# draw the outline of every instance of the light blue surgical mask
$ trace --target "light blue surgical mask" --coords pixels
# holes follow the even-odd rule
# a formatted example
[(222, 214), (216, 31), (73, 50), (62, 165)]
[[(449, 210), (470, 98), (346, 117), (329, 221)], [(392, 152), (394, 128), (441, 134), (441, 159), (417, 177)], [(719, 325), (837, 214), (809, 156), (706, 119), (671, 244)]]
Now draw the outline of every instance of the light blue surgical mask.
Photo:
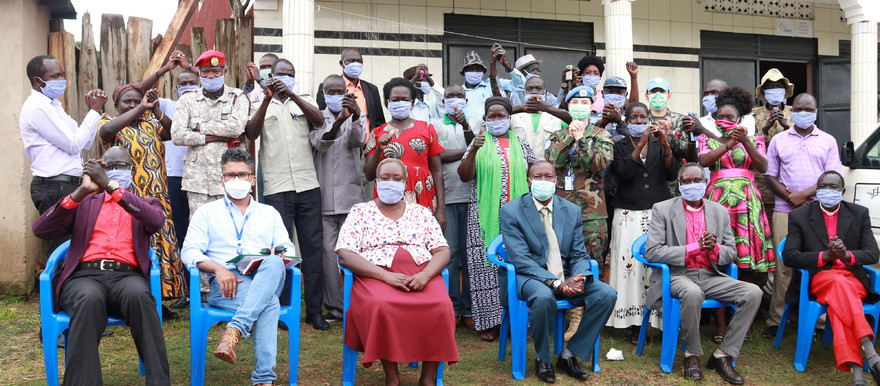
[(509, 131), (510, 126), (510, 122), (507, 118), (503, 120), (487, 121), (486, 126), (488, 130), (492, 135), (496, 137), (501, 136), (505, 134)]
[(524, 74), (526, 80), (530, 79), (534, 77), (540, 77), (540, 75), (532, 73), (528, 73), (528, 72)]
[(259, 76), (261, 80), (268, 79), (270, 74), (271, 74), (271, 68), (267, 68), (265, 69), (260, 69), (259, 72)]
[(189, 86), (182, 86), (178, 87), (178, 96), (180, 96), (184, 93), (191, 90), (196, 90), (200, 87), (195, 85), (191, 85)]
[(461, 98), (448, 98), (444, 100), (446, 113), (451, 116), (455, 116), (455, 106), (460, 111), (464, 109), (467, 103), (465, 99)]
[(843, 192), (838, 190), (830, 189), (817, 189), (816, 194), (818, 200), (822, 206), (828, 208), (832, 208), (838, 205), (841, 201)]
[(211, 78), (201, 77), (200, 80), (203, 88), (209, 92), (215, 92), (220, 90), (224, 85), (224, 75), (215, 78)]
[(396, 101), (394, 102), (389, 102), (387, 107), (391, 115), (394, 119), (401, 120), (405, 119), (410, 116), (412, 108), (412, 102), (408, 101)]
[(803, 129), (807, 129), (811, 127), (815, 122), (817, 116), (815, 112), (800, 111), (798, 112), (793, 112), (791, 115), (791, 119), (796, 127)]
[(482, 80), (484, 73), (481, 71), (473, 71), (471, 72), (465, 72), (465, 81), (470, 85), (475, 85), (479, 84)]
[(700, 200), (705, 196), (707, 185), (704, 181), (700, 183), (695, 183), (689, 184), (679, 185), (679, 190), (683, 199), (690, 202), (694, 202)]
[(630, 136), (637, 138), (641, 137), (643, 133), (649, 126), (648, 124), (636, 124), (628, 123), (627, 125), (627, 129), (629, 132)]
[(430, 82), (425, 81), (421, 81), (419, 87), (423, 94), (427, 95), (431, 93), (432, 88), (429, 83)]
[(556, 191), (556, 186), (554, 182), (548, 181), (531, 181), (531, 190), (532, 196), (536, 199), (540, 201), (544, 201), (550, 199)]
[(363, 64), (359, 62), (351, 62), (346, 64), (343, 71), (346, 76), (351, 79), (355, 79), (359, 78), (363, 71)]
[(381, 202), (390, 205), (398, 203), (402, 200), (405, 190), (405, 183), (394, 181), (377, 181), (376, 184), (377, 195)]
[(710, 113), (714, 113), (717, 112), (717, 108), (716, 103), (717, 95), (707, 95), (702, 98), (702, 104), (706, 111)]
[(296, 80), (294, 77), (283, 75), (279, 76), (276, 76), (275, 79), (277, 79), (283, 82), (288, 89), (289, 89), (292, 93), (296, 85)]
[(66, 79), (57, 80), (53, 80), (45, 81), (38, 77), (42, 81), (47, 85), (41, 87), (41, 91), (43, 94), (51, 99), (56, 99), (60, 97), (65, 91), (67, 83)]
[(779, 105), (785, 101), (786, 88), (775, 88), (773, 89), (767, 89), (763, 90), (766, 101), (773, 106)]
[(337, 113), (342, 110), (342, 102), (344, 95), (325, 95), (325, 101), (327, 108), (329, 108), (331, 112)]
[(130, 170), (126, 169), (122, 170), (110, 170), (104, 171), (109, 179), (118, 182), (121, 188), (126, 189), (130, 187), (132, 180), (132, 175)]
[(582, 77), (582, 81), (583, 85), (587, 86), (595, 90), (599, 83), (602, 77), (598, 76), (590, 75), (586, 75)]
[(605, 94), (604, 97), (606, 104), (610, 104), (609, 103), (613, 104), (618, 108), (623, 108), (625, 103), (626, 99), (624, 95), (616, 94)]

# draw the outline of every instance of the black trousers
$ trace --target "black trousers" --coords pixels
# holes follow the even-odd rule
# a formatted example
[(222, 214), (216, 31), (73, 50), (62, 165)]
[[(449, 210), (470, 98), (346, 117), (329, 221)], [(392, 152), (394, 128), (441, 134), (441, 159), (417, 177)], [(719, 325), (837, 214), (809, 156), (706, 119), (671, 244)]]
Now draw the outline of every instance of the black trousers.
[(106, 326), (108, 315), (125, 317), (138, 352), (145, 364), (146, 385), (170, 385), (169, 367), (163, 335), (155, 301), (151, 293), (148, 281), (140, 273), (93, 270), (76, 270), (63, 285), (59, 299), (61, 307), (70, 315), (69, 335), (67, 357), (65, 364), (64, 385), (89, 385), (102, 384), (102, 377), (98, 346), (101, 335)]
[[(34, 176), (31, 183), (30, 192), (33, 203), (41, 215), (48, 210), (66, 196), (74, 192), (80, 184), (71, 181), (53, 180), (44, 180)], [(59, 246), (71, 238), (69, 235), (48, 241), (47, 250), (44, 261), (46, 261), (53, 251)]]
[[(290, 235), (295, 227), (299, 245), (298, 255), (302, 257), (301, 269), (304, 286), (304, 296), (307, 315), (320, 314), (322, 310), (323, 270), (322, 261), (323, 257), (322, 242), (323, 235), (320, 187), (303, 192), (294, 192), (290, 191), (264, 196), (265, 203), (272, 206), (280, 213), (285, 226)], [(282, 295), (283, 299), (289, 286), (285, 285), (285, 291)]]
[(182, 177), (167, 177), (167, 183), (169, 198), (171, 209), (172, 221), (174, 224), (178, 243), (177, 248), (181, 249), (184, 242), (189, 224), (189, 219), (190, 211), (186, 192), (181, 190)]

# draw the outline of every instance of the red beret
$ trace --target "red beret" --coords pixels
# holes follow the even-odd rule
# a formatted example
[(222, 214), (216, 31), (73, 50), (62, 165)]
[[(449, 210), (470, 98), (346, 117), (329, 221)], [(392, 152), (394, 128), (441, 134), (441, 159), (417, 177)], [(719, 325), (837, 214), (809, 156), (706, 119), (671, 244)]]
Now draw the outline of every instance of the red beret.
[(194, 65), (197, 67), (210, 66), (225, 66), (225, 55), (221, 52), (214, 50), (207, 50), (197, 59)]

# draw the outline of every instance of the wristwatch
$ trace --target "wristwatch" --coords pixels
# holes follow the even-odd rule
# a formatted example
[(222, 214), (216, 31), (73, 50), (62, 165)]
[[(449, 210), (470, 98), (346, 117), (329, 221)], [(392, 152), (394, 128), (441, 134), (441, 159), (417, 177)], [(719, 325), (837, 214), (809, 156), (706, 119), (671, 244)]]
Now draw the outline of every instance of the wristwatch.
[(564, 89), (568, 89), (569, 87), (568, 82), (562, 82), (561, 84), (561, 88)]
[(120, 185), (117, 181), (113, 180), (110, 180), (107, 185), (106, 189), (107, 193), (112, 194), (120, 187)]
[(557, 279), (553, 281), (552, 285), (552, 289), (555, 291), (557, 291), (559, 286), (562, 284), (562, 281), (558, 279)]

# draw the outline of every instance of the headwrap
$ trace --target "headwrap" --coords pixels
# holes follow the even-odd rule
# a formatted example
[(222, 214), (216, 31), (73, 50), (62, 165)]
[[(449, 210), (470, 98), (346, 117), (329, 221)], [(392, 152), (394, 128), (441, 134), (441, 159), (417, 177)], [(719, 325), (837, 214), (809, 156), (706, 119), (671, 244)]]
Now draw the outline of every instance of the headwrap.
[(490, 106), (497, 105), (502, 105), (507, 111), (509, 115), (512, 114), (513, 107), (510, 101), (506, 98), (498, 96), (494, 96), (485, 100), (484, 107), (484, 113), (487, 113)]
[(142, 87), (139, 83), (130, 83), (122, 85), (116, 87), (113, 92), (112, 97), (114, 104), (118, 104), (121, 98), (126, 92), (134, 90), (139, 92), (143, 97), (144, 91)]

